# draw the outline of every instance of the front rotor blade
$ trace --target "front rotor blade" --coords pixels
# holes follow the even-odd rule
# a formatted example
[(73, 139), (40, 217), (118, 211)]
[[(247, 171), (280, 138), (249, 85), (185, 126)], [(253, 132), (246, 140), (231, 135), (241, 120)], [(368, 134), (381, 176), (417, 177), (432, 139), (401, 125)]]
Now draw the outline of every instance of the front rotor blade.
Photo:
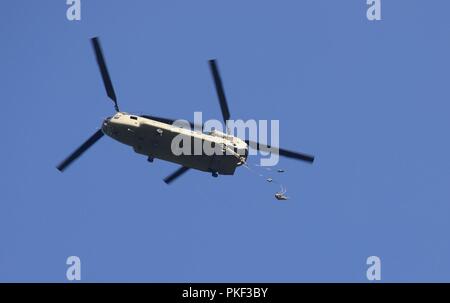
[(164, 179), (164, 182), (167, 184), (169, 184), (186, 172), (190, 169), (186, 167), (181, 167), (173, 173)]
[(94, 50), (104, 84), (108, 97), (112, 100), (115, 106), (116, 111), (119, 111), (116, 95), (111, 80), (106, 64), (98, 37), (96, 37), (91, 39)]
[(57, 166), (57, 169), (62, 172), (74, 161), (79, 157), (89, 148), (95, 143), (104, 135), (102, 131), (103, 130), (99, 130), (95, 133), (67, 158)]
[(216, 88), (216, 90), (220, 105), (224, 121), (225, 124), (227, 122), (226, 121), (230, 119), (230, 115), (228, 106), (222, 82), (218, 68), (216, 61), (217, 60), (209, 60), (209, 63), (210, 67), (214, 80)]
[(247, 140), (244, 141), (250, 146), (250, 147), (261, 151), (278, 153), (281, 156), (294, 159), (305, 161), (311, 163), (315, 162), (314, 161), (314, 156), (306, 154), (288, 150), (280, 148), (277, 149), (272, 147), (269, 145), (260, 144), (260, 143)]

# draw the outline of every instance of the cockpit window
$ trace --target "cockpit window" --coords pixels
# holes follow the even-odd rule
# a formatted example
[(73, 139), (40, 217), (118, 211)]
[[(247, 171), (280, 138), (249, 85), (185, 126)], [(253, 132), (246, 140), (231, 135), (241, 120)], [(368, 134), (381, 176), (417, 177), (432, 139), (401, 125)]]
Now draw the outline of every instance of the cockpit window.
[(130, 116), (130, 119), (136, 120), (139, 119), (135, 116)]

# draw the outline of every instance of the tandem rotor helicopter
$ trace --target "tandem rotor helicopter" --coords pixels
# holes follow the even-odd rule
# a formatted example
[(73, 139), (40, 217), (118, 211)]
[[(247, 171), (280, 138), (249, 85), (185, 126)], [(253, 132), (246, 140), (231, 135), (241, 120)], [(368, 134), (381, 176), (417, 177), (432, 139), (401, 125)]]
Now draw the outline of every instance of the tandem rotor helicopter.
[[(114, 89), (109, 74), (98, 37), (91, 38), (92, 45), (108, 97), (113, 101), (116, 113), (115, 115), (104, 120), (100, 129), (89, 138), (78, 148), (56, 167), (62, 172), (101, 138), (106, 135), (121, 143), (131, 146), (136, 153), (147, 156), (150, 163), (156, 158), (178, 164), (182, 166), (164, 179), (165, 184), (169, 184), (189, 170), (194, 169), (211, 173), (214, 178), (219, 175), (233, 175), (237, 167), (245, 165), (249, 147), (257, 150), (277, 153), (281, 156), (313, 163), (314, 157), (310, 155), (262, 144), (248, 140), (243, 140), (237, 137), (217, 131), (207, 132), (194, 131), (174, 125), (175, 120), (147, 115), (136, 115), (120, 111)], [(213, 145), (219, 146), (230, 152), (222, 155), (208, 155), (204, 153), (200, 155), (176, 155), (172, 152), (171, 143), (174, 138), (180, 134), (188, 137), (193, 140), (209, 141)], [(214, 81), (224, 123), (231, 118), (216, 60), (210, 60), (209, 64)], [(195, 128), (194, 124), (190, 122), (191, 127)]]

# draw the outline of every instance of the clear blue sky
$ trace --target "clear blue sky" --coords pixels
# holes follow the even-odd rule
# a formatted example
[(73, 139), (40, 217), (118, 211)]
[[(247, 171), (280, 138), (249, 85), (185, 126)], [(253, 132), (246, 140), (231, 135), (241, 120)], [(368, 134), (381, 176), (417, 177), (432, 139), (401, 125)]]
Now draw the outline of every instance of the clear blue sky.
[[(0, 96), (2, 107), (0, 234), (0, 281), (65, 281), (66, 258), (74, 254), (82, 259), (82, 281), (262, 281), (271, 282), (292, 281), (366, 281), (366, 257), (376, 255), (382, 259), (382, 281), (450, 281), (450, 144), (448, 139), (450, 102), (450, 3), (446, 1), (383, 1), (382, 22), (374, 23), (366, 20), (366, 0), (216, 1), (82, 1), (82, 22), (67, 22), (65, 1), (34, 1), (4, 1), (0, 8)], [(242, 168), (232, 177), (218, 177), (191, 171), (168, 187), (161, 180), (178, 166), (157, 160), (153, 164), (106, 136), (63, 175), (54, 167), (99, 127), (103, 118), (113, 113), (113, 105), (107, 98), (89, 41), (92, 36), (100, 36), (121, 107), (124, 111), (191, 119), (194, 111), (203, 111), (205, 119), (222, 117), (206, 60), (218, 58), (233, 118), (280, 119), (281, 146), (316, 154), (316, 163), (309, 165), (283, 158), (279, 166), (288, 171), (281, 177), (292, 199), (282, 204), (273, 198), (277, 188)]]

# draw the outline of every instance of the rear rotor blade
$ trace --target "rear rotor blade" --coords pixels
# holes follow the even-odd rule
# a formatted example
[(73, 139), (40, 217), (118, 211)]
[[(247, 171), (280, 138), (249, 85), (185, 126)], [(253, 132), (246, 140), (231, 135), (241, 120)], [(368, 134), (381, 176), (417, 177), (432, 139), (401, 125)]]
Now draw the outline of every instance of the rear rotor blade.
[(181, 167), (173, 173), (164, 179), (164, 181), (167, 185), (168, 184), (172, 183), (175, 179), (179, 177), (183, 174), (189, 170), (189, 168), (185, 167)]
[(62, 172), (74, 161), (79, 157), (89, 148), (95, 143), (104, 135), (102, 131), (103, 130), (99, 130), (95, 133), (87, 140), (67, 158), (57, 166), (57, 169)]
[(314, 156), (306, 154), (288, 150), (280, 148), (277, 149), (272, 147), (269, 145), (260, 144), (260, 143), (247, 140), (244, 141), (250, 146), (250, 147), (261, 151), (278, 153), (281, 156), (298, 160), (307, 161), (305, 162), (313, 163), (314, 161)]
[(108, 97), (112, 100), (115, 106), (115, 109), (118, 113), (119, 109), (115, 92), (112, 83), (106, 64), (98, 37), (96, 37), (91, 39), (94, 50), (104, 84)]
[(209, 60), (209, 63), (210, 67), (214, 80), (216, 88), (216, 90), (220, 105), (223, 117), (224, 123), (226, 123), (226, 121), (230, 119), (230, 115), (228, 106), (225, 94), (223, 87), (223, 85), (218, 68), (216, 60)]

